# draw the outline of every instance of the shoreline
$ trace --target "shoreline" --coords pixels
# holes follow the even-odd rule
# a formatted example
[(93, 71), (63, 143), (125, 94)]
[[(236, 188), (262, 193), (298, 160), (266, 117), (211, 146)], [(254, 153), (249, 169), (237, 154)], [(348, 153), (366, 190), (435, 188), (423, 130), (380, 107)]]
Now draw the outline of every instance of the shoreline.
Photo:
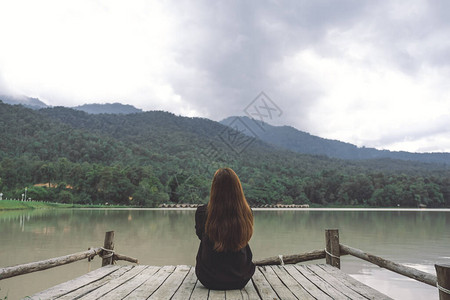
[[(0, 211), (38, 210), (45, 209), (97, 209), (120, 210), (167, 210), (165, 211), (174, 210), (196, 210), (196, 207), (144, 207), (101, 205), (68, 204), (66, 203), (50, 203), (34, 201), (6, 200), (0, 200)], [(450, 211), (450, 208), (425, 208), (403, 207), (358, 207), (330, 205), (329, 207), (317, 207), (313, 206), (307, 207), (252, 207), (252, 210), (257, 211), (324, 211), (328, 210), (341, 211)]]

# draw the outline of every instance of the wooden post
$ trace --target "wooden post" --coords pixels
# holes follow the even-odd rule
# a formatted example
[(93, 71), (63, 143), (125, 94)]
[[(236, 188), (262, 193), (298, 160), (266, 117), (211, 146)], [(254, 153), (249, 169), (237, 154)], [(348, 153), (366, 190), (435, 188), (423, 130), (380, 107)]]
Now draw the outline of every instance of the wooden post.
[[(114, 250), (114, 231), (108, 231), (110, 232), (106, 232), (105, 237), (104, 244), (103, 248), (106, 249), (110, 250)], [(105, 251), (103, 251), (102, 267), (104, 266), (113, 264), (113, 252)]]
[(437, 281), (439, 292), (439, 299), (442, 300), (450, 300), (450, 265), (439, 264), (435, 264), (435, 266), (437, 277)]
[(325, 233), (326, 243), (326, 263), (331, 265), (340, 269), (340, 252), (339, 237), (339, 233), (338, 229), (326, 229), (326, 235)]

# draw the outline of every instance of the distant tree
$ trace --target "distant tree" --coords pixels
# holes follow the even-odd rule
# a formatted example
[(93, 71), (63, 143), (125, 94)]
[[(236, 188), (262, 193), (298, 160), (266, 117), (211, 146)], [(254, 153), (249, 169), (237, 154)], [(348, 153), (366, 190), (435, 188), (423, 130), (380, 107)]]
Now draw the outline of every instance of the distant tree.
[(27, 199), (28, 197), (35, 200), (46, 201), (52, 201), (53, 199), (52, 191), (48, 188), (39, 186), (32, 186), (27, 188)]
[(132, 203), (135, 205), (147, 207), (155, 207), (162, 203), (169, 202), (169, 195), (165, 192), (163, 187), (159, 180), (154, 176), (148, 177), (150, 178), (145, 178), (140, 182), (138, 187), (135, 191), (132, 196)]
[(65, 190), (61, 190), (57, 195), (58, 202), (63, 203), (73, 203), (74, 198), (71, 192)]

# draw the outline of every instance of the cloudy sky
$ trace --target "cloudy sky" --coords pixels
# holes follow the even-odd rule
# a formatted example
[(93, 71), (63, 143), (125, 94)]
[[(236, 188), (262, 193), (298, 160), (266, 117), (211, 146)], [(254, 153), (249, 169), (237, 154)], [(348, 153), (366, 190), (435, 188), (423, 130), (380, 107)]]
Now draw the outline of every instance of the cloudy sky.
[(0, 93), (37, 97), (49, 105), (75, 106), (86, 103), (123, 102), (147, 110), (164, 110), (187, 116), (198, 116), (218, 120), (233, 115), (244, 115), (249, 104), (263, 91), (282, 112), (265, 121), (276, 125), (289, 125), (318, 136), (345, 141), (361, 146), (421, 152), (450, 151), (450, 2), (446, 0), (426, 1), (412, 0), (374, 1), (346, 0), (342, 1), (306, 0), (276, 1), (101, 1), (84, 0), (68, 1), (0, 0)]

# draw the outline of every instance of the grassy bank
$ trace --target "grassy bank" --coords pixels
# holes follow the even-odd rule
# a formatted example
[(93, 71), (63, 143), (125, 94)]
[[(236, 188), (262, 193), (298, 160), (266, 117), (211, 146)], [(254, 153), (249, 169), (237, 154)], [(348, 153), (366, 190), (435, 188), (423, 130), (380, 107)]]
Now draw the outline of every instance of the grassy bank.
[(31, 209), (37, 209), (54, 208), (58, 208), (71, 207), (71, 205), (69, 204), (58, 204), (54, 203), (36, 202), (26, 202), (15, 200), (1, 200), (0, 203), (0, 210), (10, 210)]
[(128, 206), (124, 206), (114, 205), (115, 206), (107, 205), (109, 206), (103, 205), (91, 205), (69, 204), (56, 203), (36, 202), (26, 202), (15, 200), (0, 200), (0, 210), (12, 210), (35, 209), (44, 209), (67, 208), (124, 208)]

